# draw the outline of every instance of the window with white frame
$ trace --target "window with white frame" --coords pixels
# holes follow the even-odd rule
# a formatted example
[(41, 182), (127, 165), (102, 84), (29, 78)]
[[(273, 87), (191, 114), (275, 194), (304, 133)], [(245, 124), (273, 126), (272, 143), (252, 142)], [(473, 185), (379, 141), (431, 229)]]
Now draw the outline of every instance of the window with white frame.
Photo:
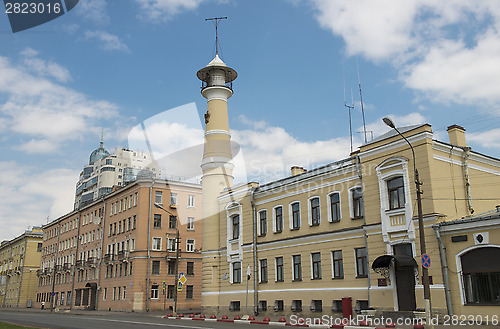
[(160, 204), (164, 203), (162, 201), (162, 191), (156, 191), (155, 194), (155, 202), (156, 204)]
[(268, 281), (268, 274), (267, 259), (261, 259), (260, 261), (259, 259), (260, 275), (260, 283), (267, 283)]
[(301, 259), (301, 255), (294, 255), (292, 256), (293, 268), (293, 281), (301, 281), (302, 279), (302, 272)]
[(340, 197), (340, 193), (336, 192), (329, 194), (328, 198), (329, 204), (329, 218), (330, 222), (339, 222), (341, 218), (341, 210)]
[(367, 250), (366, 246), (361, 248), (357, 248), (355, 249), (356, 269), (356, 277), (361, 278), (366, 278), (368, 274), (368, 259)]
[(177, 205), (177, 193), (172, 192), (170, 198), (170, 205)]
[(176, 239), (174, 238), (168, 238), (168, 243), (167, 247), (168, 251), (176, 251)]
[(342, 250), (331, 251), (332, 259), (332, 278), (337, 279), (344, 279), (343, 262)]
[(187, 239), (186, 242), (186, 251), (189, 252), (194, 252), (195, 248), (195, 240), (193, 239)]
[(283, 282), (284, 280), (284, 270), (283, 257), (276, 257), (275, 260), (276, 282)]
[(267, 233), (267, 211), (265, 210), (263, 210), (258, 213), (259, 221), (259, 235), (262, 236), (266, 235)]
[(187, 226), (187, 230), (194, 230), (194, 217), (188, 217)]
[(364, 215), (364, 211), (363, 196), (361, 187), (357, 187), (352, 189), (351, 190), (352, 214), (352, 218), (355, 219), (363, 218)]
[(152, 240), (152, 250), (161, 250), (161, 238), (157, 237), (153, 237)]
[(387, 187), (389, 203), (389, 209), (397, 209), (404, 208), (405, 203), (404, 181), (402, 175), (388, 180), (387, 183)]
[(159, 297), (159, 285), (152, 285), (151, 288), (151, 299), (158, 299)]
[(188, 207), (195, 207), (195, 195), (188, 195)]
[(311, 256), (312, 279), (320, 279), (322, 278), (321, 273), (321, 253), (317, 252), (318, 253), (312, 253)]
[(315, 226), (319, 225), (321, 220), (320, 217), (320, 201), (319, 197), (314, 197), (309, 200), (310, 223), (311, 226)]
[(241, 283), (241, 262), (235, 262), (231, 264), (232, 270), (232, 283)]
[(239, 238), (240, 230), (240, 217), (238, 214), (231, 216), (231, 223), (232, 239), (237, 239)]
[(300, 204), (299, 202), (295, 202), (290, 204), (290, 223), (291, 229), (295, 230), (300, 228)]
[(281, 206), (278, 206), (273, 209), (274, 214), (274, 222), (273, 220), (274, 226), (274, 232), (278, 233), (283, 231), (283, 207)]

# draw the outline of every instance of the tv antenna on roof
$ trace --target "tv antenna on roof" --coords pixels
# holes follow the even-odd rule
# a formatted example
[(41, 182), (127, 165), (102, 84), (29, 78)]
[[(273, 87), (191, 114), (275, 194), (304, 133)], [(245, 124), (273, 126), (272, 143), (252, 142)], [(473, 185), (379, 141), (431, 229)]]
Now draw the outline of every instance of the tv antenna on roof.
[(357, 57), (356, 56), (357, 69), (358, 77), (358, 81), (360, 97), (361, 110), (362, 112), (363, 124), (364, 140), (366, 144), (367, 142), (367, 137), (366, 124), (365, 119), (363, 102), (362, 98), (362, 94), (360, 78), (359, 69), (359, 65)]
[(228, 18), (226, 17), (214, 17), (212, 18), (208, 18), (204, 20), (207, 21), (211, 21), (213, 22), (215, 26), (216, 36), (215, 45), (216, 51), (216, 55), (218, 55), (219, 42), (218, 41), (218, 26), (221, 20), (226, 19)]
[(350, 151), (352, 154), (353, 150), (353, 138), (352, 129), (351, 110), (354, 108), (353, 93), (351, 88), (351, 105), (347, 105), (346, 101), (345, 88), (345, 72), (344, 67), (343, 65), (344, 85), (344, 106), (348, 109), (349, 123), (350, 143)]

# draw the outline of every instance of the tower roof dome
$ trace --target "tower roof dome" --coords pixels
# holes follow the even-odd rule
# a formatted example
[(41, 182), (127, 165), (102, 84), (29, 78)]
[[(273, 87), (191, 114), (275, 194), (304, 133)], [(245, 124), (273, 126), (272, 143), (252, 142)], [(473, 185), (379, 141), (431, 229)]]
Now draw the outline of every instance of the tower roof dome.
[(95, 149), (90, 155), (89, 160), (89, 165), (92, 165), (97, 161), (101, 159), (103, 159), (110, 155), (110, 154), (103, 146), (103, 139), (101, 138), (100, 144), (99, 148)]

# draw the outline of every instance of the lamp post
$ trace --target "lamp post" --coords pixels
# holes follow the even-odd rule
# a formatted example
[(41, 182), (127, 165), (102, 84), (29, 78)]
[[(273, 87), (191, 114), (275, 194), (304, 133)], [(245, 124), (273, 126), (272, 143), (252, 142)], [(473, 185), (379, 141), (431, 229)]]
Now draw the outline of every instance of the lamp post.
[[(413, 160), (414, 172), (415, 186), (416, 184), (417, 202), (418, 216), (420, 244), (421, 254), (426, 254), (426, 249), (424, 229), (422, 208), (420, 184), (421, 186), (422, 184), (419, 179), (418, 171), (416, 165), (416, 161), (414, 149), (410, 142), (408, 140), (396, 127), (392, 120), (388, 117), (384, 117), (383, 122), (388, 126), (396, 131), (407, 143), (410, 147), (412, 152)], [(428, 269), (422, 265), (422, 270), (424, 294), (425, 306), (425, 312), (428, 320), (432, 316), (431, 303), (429, 280)]]
[(177, 295), (178, 279), (178, 275), (179, 277), (178, 270), (179, 248), (180, 238), (179, 232), (178, 217), (169, 211), (167, 210), (161, 205), (157, 203), (153, 203), (155, 207), (161, 209), (169, 214), (175, 218), (176, 234), (176, 240), (175, 245), (176, 249), (175, 264), (175, 277), (174, 298), (174, 302), (173, 309), (174, 315), (177, 315)]

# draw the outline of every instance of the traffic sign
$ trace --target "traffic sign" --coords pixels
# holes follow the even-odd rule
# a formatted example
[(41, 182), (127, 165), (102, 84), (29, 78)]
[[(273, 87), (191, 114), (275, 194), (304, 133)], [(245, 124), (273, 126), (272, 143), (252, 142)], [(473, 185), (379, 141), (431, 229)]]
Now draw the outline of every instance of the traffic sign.
[(422, 262), (422, 266), (425, 268), (429, 268), (431, 265), (431, 260), (429, 255), (427, 254), (423, 254), (421, 257)]
[(187, 278), (185, 277), (183, 272), (180, 272), (179, 275), (177, 289), (177, 291), (181, 292), (184, 284), (187, 280)]

